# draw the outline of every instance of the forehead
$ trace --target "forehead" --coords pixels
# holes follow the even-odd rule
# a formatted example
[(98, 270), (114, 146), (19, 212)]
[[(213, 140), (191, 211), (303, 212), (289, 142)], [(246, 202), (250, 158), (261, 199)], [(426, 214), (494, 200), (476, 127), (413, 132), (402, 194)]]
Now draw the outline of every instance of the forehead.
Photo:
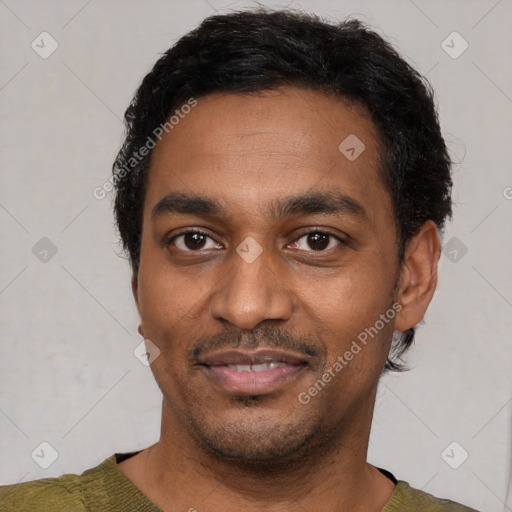
[(170, 191), (214, 196), (229, 207), (252, 209), (266, 201), (275, 201), (280, 197), (296, 192), (340, 190), (372, 209), (380, 202), (388, 209), (390, 200), (380, 177), (380, 154), (379, 133), (365, 108), (334, 96), (303, 89), (288, 87), (275, 90), (248, 94), (214, 94), (197, 99), (197, 104), (166, 133), (153, 151), (148, 178), (146, 201), (146, 211)]

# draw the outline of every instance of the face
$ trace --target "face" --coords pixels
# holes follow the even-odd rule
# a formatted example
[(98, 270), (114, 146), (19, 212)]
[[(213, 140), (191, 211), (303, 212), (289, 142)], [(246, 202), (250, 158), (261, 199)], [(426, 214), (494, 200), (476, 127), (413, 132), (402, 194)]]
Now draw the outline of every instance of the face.
[(396, 235), (390, 197), (380, 177), (378, 132), (364, 108), (315, 92), (292, 88), (254, 94), (212, 95), (198, 99), (197, 105), (158, 143), (152, 154), (145, 199), (140, 266), (132, 285), (140, 314), (142, 334), (161, 350), (151, 367), (164, 396), (164, 413), (175, 429), (188, 433), (198, 447), (226, 458), (259, 461), (281, 459), (317, 449), (371, 418), (375, 389), (388, 353), (395, 321), (393, 308), (399, 272)]

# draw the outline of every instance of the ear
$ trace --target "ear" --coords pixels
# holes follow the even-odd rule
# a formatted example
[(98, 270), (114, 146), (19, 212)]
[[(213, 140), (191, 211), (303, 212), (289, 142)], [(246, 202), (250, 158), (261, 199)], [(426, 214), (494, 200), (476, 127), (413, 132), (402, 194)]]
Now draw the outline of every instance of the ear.
[(133, 270), (131, 281), (132, 294), (133, 294), (136, 305), (139, 312), (140, 313), (139, 305), (138, 292), (138, 273), (134, 271)]
[(138, 292), (138, 272), (134, 270), (132, 274), (131, 283), (132, 292), (139, 315), (141, 314)]
[[(138, 312), (140, 317), (140, 304), (138, 294), (138, 273), (135, 271), (133, 271), (131, 281), (131, 285), (132, 291)], [(144, 338), (145, 337), (143, 331), (142, 324), (140, 324), (137, 329), (139, 334)]]
[(434, 222), (429, 220), (424, 223), (417, 234), (408, 242), (402, 265), (397, 299), (402, 308), (396, 317), (395, 329), (401, 332), (405, 331), (421, 322), (431, 301), (437, 285), (437, 272), (438, 262), (441, 252), (441, 245), (437, 228)]

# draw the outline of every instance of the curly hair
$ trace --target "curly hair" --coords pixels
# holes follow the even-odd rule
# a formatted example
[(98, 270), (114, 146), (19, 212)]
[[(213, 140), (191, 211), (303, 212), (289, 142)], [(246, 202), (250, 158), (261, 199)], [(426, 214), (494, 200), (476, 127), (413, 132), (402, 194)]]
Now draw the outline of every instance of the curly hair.
[[(178, 40), (157, 62), (143, 80), (125, 114), (126, 137), (113, 165), (113, 179), (116, 192), (114, 214), (123, 246), (129, 256), (133, 272), (138, 273), (145, 188), (151, 150), (139, 152), (151, 139), (157, 127), (164, 125), (175, 109), (191, 100), (216, 92), (239, 93), (269, 90), (284, 86), (296, 86), (335, 95), (361, 104), (367, 109), (380, 134), (382, 146), (381, 165), (382, 180), (392, 199), (398, 244), (398, 261), (402, 262), (407, 243), (425, 221), (432, 220), (440, 230), (451, 213), (451, 162), (439, 125), (432, 88), (424, 78), (414, 69), (379, 35), (354, 19), (337, 22), (324, 21), (317, 16), (298, 12), (262, 8), (208, 17), (196, 28)], [(414, 327), (394, 341), (385, 369), (390, 370), (403, 369), (399, 358), (414, 340)]]

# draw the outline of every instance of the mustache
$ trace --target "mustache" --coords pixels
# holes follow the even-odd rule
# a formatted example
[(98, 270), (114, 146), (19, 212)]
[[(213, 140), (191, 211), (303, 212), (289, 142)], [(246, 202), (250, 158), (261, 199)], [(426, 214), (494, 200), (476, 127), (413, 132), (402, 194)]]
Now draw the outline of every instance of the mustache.
[(250, 331), (234, 328), (220, 332), (211, 336), (205, 336), (198, 339), (188, 350), (188, 360), (194, 363), (201, 354), (222, 348), (244, 348), (251, 349), (264, 347), (265, 348), (278, 348), (292, 350), (313, 359), (325, 359), (325, 353), (324, 345), (318, 337), (314, 335), (293, 335), (288, 332), (273, 326), (262, 326)]

